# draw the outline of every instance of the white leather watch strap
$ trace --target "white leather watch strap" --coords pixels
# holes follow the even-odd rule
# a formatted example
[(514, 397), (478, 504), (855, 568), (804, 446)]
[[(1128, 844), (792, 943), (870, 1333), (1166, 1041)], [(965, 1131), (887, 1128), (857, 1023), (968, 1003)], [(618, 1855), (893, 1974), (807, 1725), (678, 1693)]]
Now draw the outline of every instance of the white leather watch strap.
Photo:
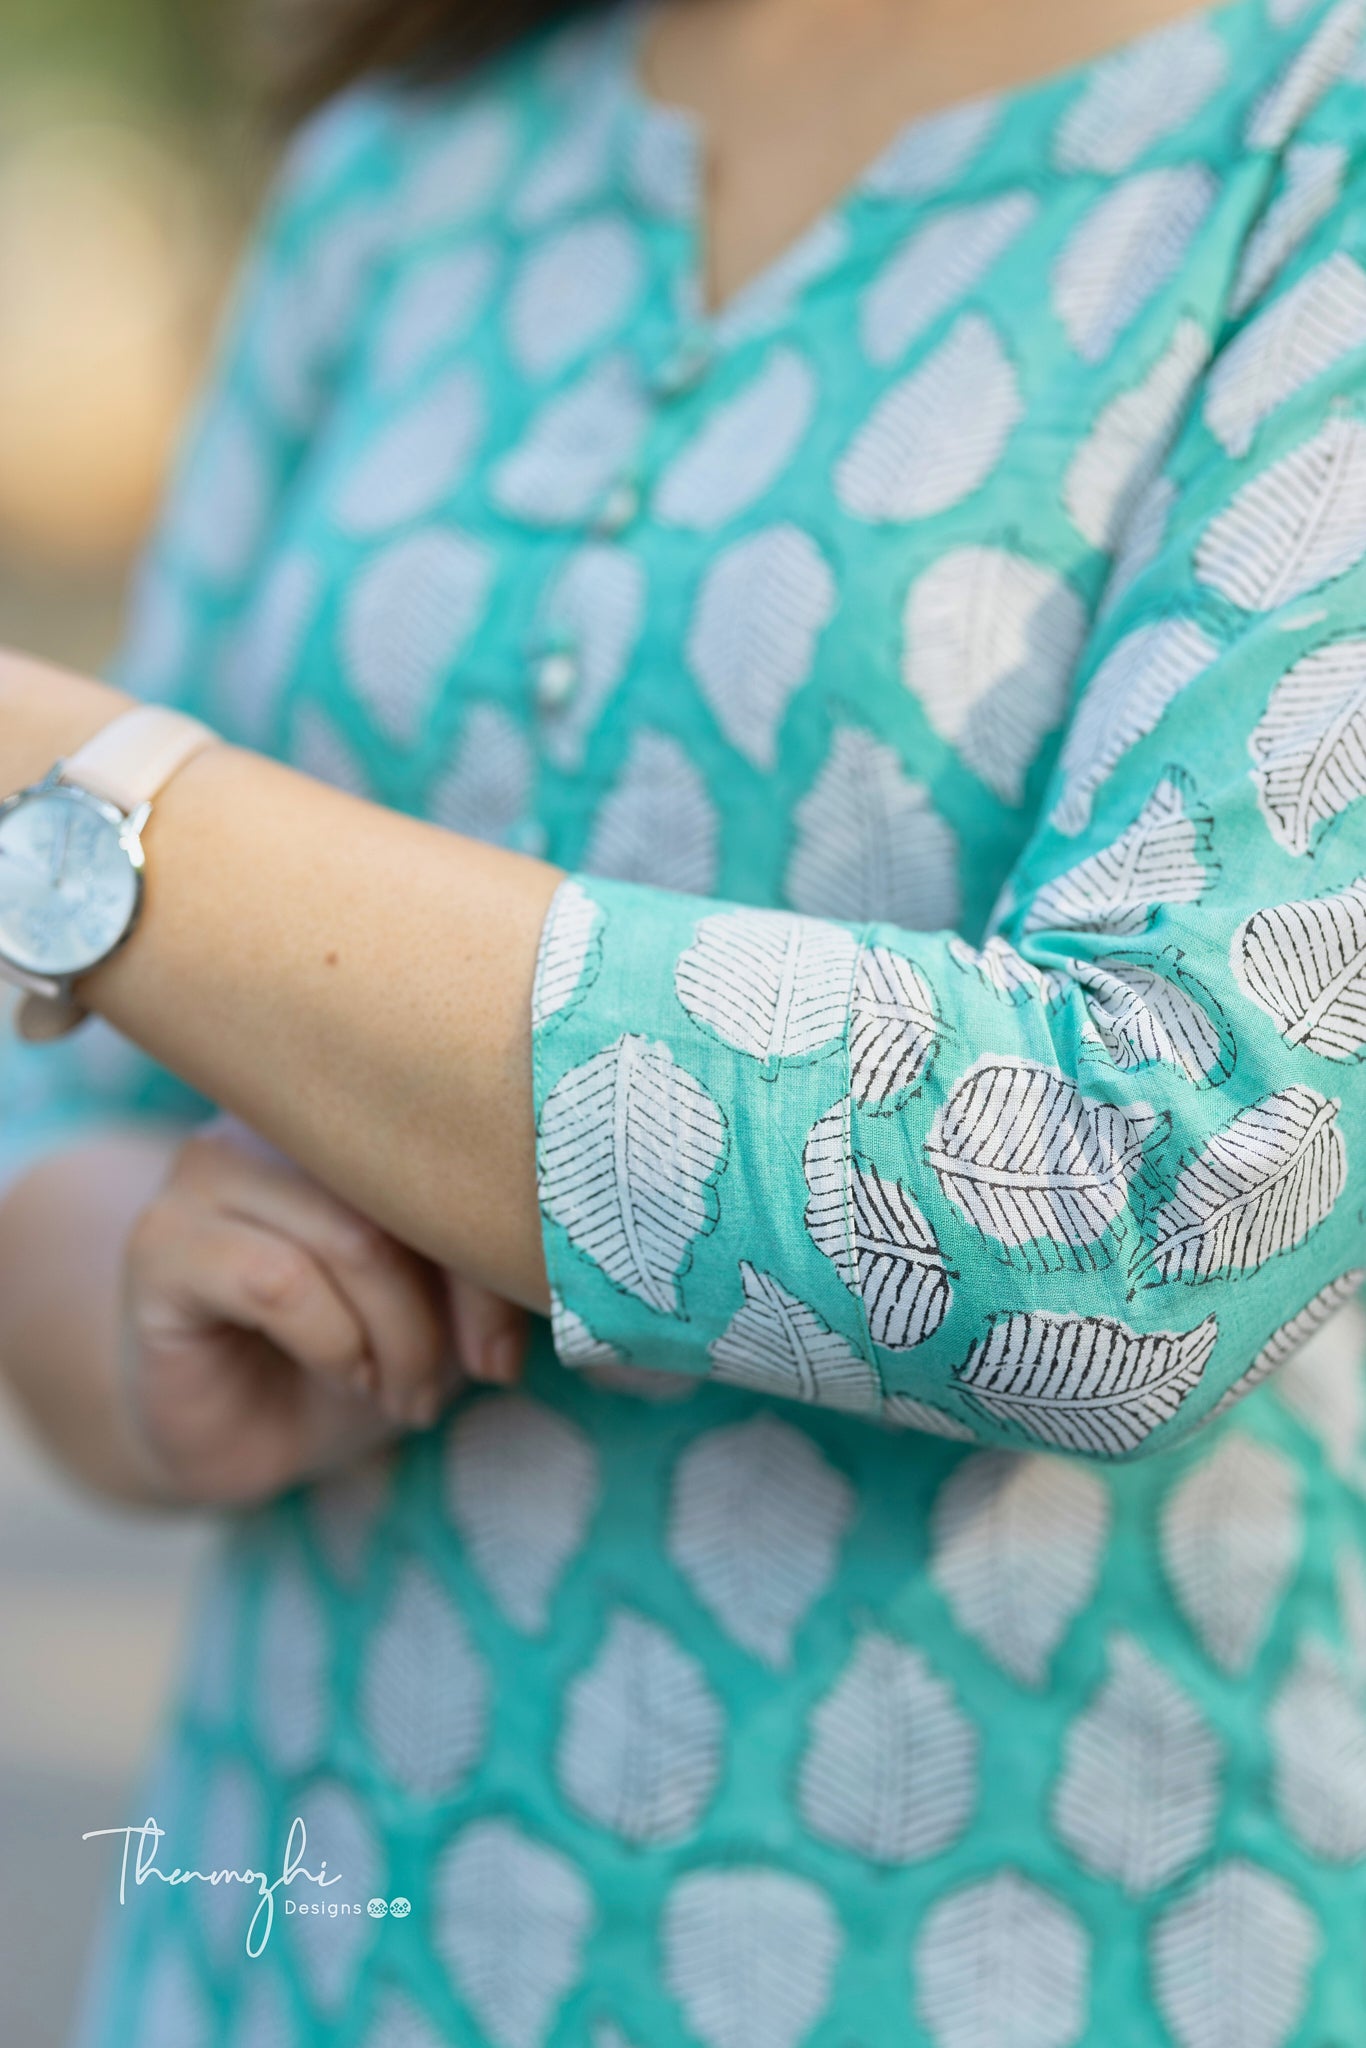
[[(151, 802), (181, 768), (218, 739), (213, 730), (184, 714), (157, 706), (139, 706), (119, 716), (63, 762), (60, 780), (85, 789), (128, 814)], [(19, 1003), (15, 1025), (21, 1037), (34, 1043), (60, 1038), (80, 1024), (87, 1012), (72, 998), (28, 994)]]
[(64, 762), (61, 780), (82, 787), (129, 813), (151, 800), (188, 761), (215, 741), (216, 735), (199, 721), (161, 706), (139, 706), (112, 721)]

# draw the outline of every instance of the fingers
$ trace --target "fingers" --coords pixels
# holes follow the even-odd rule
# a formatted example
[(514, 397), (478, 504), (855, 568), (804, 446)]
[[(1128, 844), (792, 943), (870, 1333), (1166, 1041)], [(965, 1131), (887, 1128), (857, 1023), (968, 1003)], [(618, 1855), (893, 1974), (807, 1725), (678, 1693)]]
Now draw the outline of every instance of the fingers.
[(225, 1214), (294, 1242), (311, 1254), (355, 1313), (367, 1338), (360, 1370), (369, 1372), (367, 1389), (393, 1419), (414, 1427), (432, 1423), (451, 1387), (453, 1374), (439, 1277), (433, 1267), (297, 1170), (291, 1162), (231, 1124), (220, 1121), (188, 1143), (180, 1176), (185, 1189)]
[(456, 1274), (447, 1273), (446, 1282), (456, 1353), (469, 1378), (484, 1383), (512, 1385), (520, 1378), (526, 1343), (527, 1321), (521, 1309)]
[(368, 1391), (368, 1336), (357, 1313), (318, 1262), (302, 1245), (200, 1206), (173, 1214), (155, 1204), (137, 1224), (129, 1244), (128, 1266), (134, 1334), (152, 1348), (178, 1342), (221, 1323), (258, 1332), (307, 1371), (359, 1395)]

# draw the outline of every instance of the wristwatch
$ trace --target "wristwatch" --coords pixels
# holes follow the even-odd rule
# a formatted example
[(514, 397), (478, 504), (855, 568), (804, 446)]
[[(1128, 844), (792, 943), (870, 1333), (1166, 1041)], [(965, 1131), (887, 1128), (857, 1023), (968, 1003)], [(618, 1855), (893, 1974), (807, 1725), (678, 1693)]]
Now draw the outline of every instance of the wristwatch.
[(154, 799), (178, 770), (218, 737), (201, 722), (159, 706), (141, 706), (119, 716), (39, 783), (0, 801), (0, 977), (25, 992), (15, 1021), (21, 1038), (37, 1041), (61, 1037), (87, 1015), (72, 991), (77, 980), (114, 954), (133, 932), (142, 906), (144, 859), (141, 837)]

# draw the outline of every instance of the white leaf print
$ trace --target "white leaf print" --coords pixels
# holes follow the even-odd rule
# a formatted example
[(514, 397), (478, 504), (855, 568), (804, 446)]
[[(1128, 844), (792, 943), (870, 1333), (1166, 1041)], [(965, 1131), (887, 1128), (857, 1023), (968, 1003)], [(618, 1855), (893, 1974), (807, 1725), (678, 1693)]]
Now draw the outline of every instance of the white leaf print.
[(1159, 473), (1143, 492), (1135, 505), (1119, 542), (1096, 616), (1098, 620), (1104, 620), (1158, 556), (1164, 543), (1171, 513), (1177, 497), (1177, 487), (1170, 477)]
[(1309, 854), (1320, 827), (1338, 816), (1366, 792), (1366, 638), (1333, 640), (1299, 660), (1273, 689), (1267, 708), (1248, 740), (1259, 805), (1274, 839), (1289, 853)]
[(467, 710), (457, 758), (431, 790), (426, 809), (429, 820), (445, 828), (491, 844), (511, 846), (528, 830), (535, 768), (531, 743), (526, 730), (497, 705), (475, 702)]
[(486, 428), (486, 403), (480, 379), (463, 364), (399, 413), (367, 440), (357, 459), (346, 469), (332, 493), (332, 513), (341, 529), (352, 536), (370, 537), (445, 508), (469, 472)]
[[(322, 572), (312, 557), (283, 553), (264, 574), (239, 632), (229, 643), (219, 687), (226, 718), (248, 740), (264, 745), (270, 734), (278, 704), (296, 673), (305, 636), (319, 608), (323, 590)], [(124, 648), (123, 667), (141, 695), (149, 695), (149, 665), (146, 653)]]
[[(556, 1354), (561, 1364), (570, 1369), (581, 1370), (622, 1365), (621, 1355), (610, 1343), (597, 1337), (579, 1314), (568, 1307), (559, 1294), (552, 1290), (550, 1303), (552, 1328)], [(655, 1379), (661, 1376), (652, 1372), (648, 1377)]]
[(1089, 1706), (1072, 1721), (1063, 1738), (1063, 1767), (1054, 1789), (1052, 1818), (1062, 1842), (1088, 1871), (1117, 1881), (1130, 1896), (1147, 1894), (1170, 1882), (1205, 1852), (1212, 1837), (1220, 1795), (1221, 1744), (1196, 1707), (1163, 1667), (1132, 1636), (1114, 1635), (1109, 1642), (1107, 1679)]
[(866, 190), (891, 199), (917, 197), (952, 186), (981, 148), (1000, 117), (1001, 103), (997, 96), (983, 95), (939, 113), (911, 120), (878, 157), (862, 181)]
[[(252, 1969), (228, 2039), (229, 2048), (294, 2048), (296, 2037), (294, 2009), (279, 1977), (261, 1974), (267, 1965), (259, 1958)], [(391, 2043), (381, 2035), (375, 2042), (366, 2041), (366, 2048), (439, 2048), (439, 2043), (423, 2041), (417, 2034), (409, 2042), (401, 2036)], [(193, 2036), (177, 2034), (173, 2048), (193, 2048)]]
[(1167, 906), (1196, 902), (1220, 872), (1212, 853), (1212, 818), (1181, 773), (1175, 772), (1157, 786), (1134, 822), (1119, 838), (1037, 890), (1026, 914), (1023, 930), (1093, 932), (1130, 936), (1143, 932)]
[(463, 1620), (426, 1568), (408, 1563), (391, 1590), (385, 1614), (369, 1633), (360, 1685), (359, 1720), (371, 1753), (387, 1777), (421, 1802), (447, 1797), (464, 1781), (484, 1744), (490, 1691), (489, 1675)]
[(1250, 149), (1274, 151), (1282, 148), (1330, 85), (1346, 70), (1366, 22), (1366, 7), (1361, 0), (1339, 0), (1307, 41), (1301, 44), (1279, 79), (1258, 100), (1250, 112), (1245, 137)]
[(1292, 395), (1344, 357), (1366, 345), (1366, 275), (1347, 253), (1338, 251), (1281, 294), (1228, 345), (1210, 375), (1205, 388), (1204, 417), (1212, 432), (1229, 453), (1240, 457), (1249, 451), (1261, 423)]
[(1307, 1641), (1273, 1699), (1266, 1718), (1272, 1753), (1272, 1794), (1284, 1826), (1311, 1855), (1328, 1862), (1357, 1864), (1366, 1854), (1366, 1716), (1327, 1644)]
[(644, 265), (640, 240), (622, 215), (613, 213), (577, 220), (532, 246), (510, 286), (507, 302), (508, 337), (513, 358), (525, 375), (538, 379), (552, 377), (608, 339), (624, 322), (643, 283)]
[(329, 1715), (330, 1681), (330, 1645), (320, 1599), (301, 1564), (291, 1557), (273, 1570), (263, 1596), (252, 1697), (256, 1731), (263, 1751), (279, 1772), (294, 1774), (310, 1769), (321, 1755)]
[(863, 1634), (835, 1687), (811, 1712), (809, 1741), (798, 1776), (797, 1801), (804, 1824), (818, 1837), (879, 1864), (896, 1865), (922, 1861), (947, 1849), (967, 1827), (977, 1796), (978, 1733), (949, 1686), (933, 1671), (920, 1651), (885, 1634)]
[(1075, 526), (1094, 547), (1110, 552), (1120, 542), (1145, 491), (1150, 485), (1167, 450), (1210, 352), (1208, 336), (1197, 322), (1187, 317), (1177, 324), (1171, 342), (1145, 379), (1106, 404), (1070, 463), (1064, 483), (1064, 504)]
[(582, 1546), (599, 1497), (599, 1475), (593, 1446), (579, 1427), (528, 1396), (497, 1394), (460, 1408), (447, 1436), (445, 1483), (446, 1505), (475, 1566), (505, 1618), (525, 1635), (545, 1632), (552, 1602), (565, 1572)]
[(926, 1913), (915, 1942), (912, 1965), (917, 2014), (937, 2048), (1076, 2048), (1086, 2027), (1090, 1940), (1081, 1922), (1062, 1902), (1014, 1870), (1005, 1868), (936, 1900)]
[(664, 1977), (668, 1991), (683, 2009), (689, 2033), (704, 2048), (800, 2048), (827, 2009), (841, 1938), (838, 1921), (825, 1895), (809, 1882), (783, 1871), (742, 1866), (690, 1871), (675, 1882), (666, 1902), (663, 1925)]
[(1016, 1007), (1035, 1001), (1047, 1003), (1054, 1001), (1061, 992), (1057, 973), (1044, 973), (999, 935), (989, 938), (979, 950), (955, 935), (948, 939), (948, 952), (956, 967), (962, 972), (971, 974), (995, 995)]
[(1038, 1689), (1046, 1684), (1052, 1655), (1095, 1591), (1110, 1519), (1109, 1493), (1103, 1481), (1087, 1468), (1045, 1456), (982, 1450), (956, 1465), (938, 1492), (931, 1517), (931, 1572), (960, 1629), (1020, 1683)]
[(948, 551), (911, 585), (904, 611), (903, 684), (922, 704), (932, 728), (957, 748), (965, 763), (1006, 803), (1022, 803), (1027, 776), (1044, 738), (1061, 722), (1086, 624), (1085, 608), (1074, 590), (1056, 571), (1003, 548), (973, 546)]
[(936, 1405), (903, 1395), (885, 1396), (881, 1418), (888, 1427), (909, 1429), (955, 1442), (975, 1442), (978, 1434), (972, 1425)]
[(1294, 143), (1285, 151), (1282, 188), (1248, 236), (1228, 307), (1231, 317), (1240, 317), (1272, 283), (1313, 229), (1333, 208), (1340, 195), (1347, 158), (1345, 147), (1336, 143)]
[(1054, 160), (1064, 172), (1089, 171), (1110, 175), (1126, 170), (1157, 142), (1184, 127), (1223, 85), (1228, 66), (1227, 45), (1205, 20), (1181, 21), (1149, 34), (1090, 68), (1084, 85), (1059, 124), (1054, 145)]
[(626, 356), (613, 355), (592, 366), (579, 381), (553, 395), (533, 417), (522, 440), (492, 467), (490, 486), (491, 500), (502, 513), (538, 529), (577, 526), (591, 515), (615, 478), (630, 467), (649, 417), (649, 402), (636, 367)]
[(1340, 1551), (1335, 1567), (1336, 1595), (1344, 1668), (1359, 1697), (1366, 1677), (1366, 1568), (1357, 1552), (1344, 1546)]
[(1215, 1419), (1287, 1362), (1307, 1341), (1366, 1281), (1366, 1268), (1349, 1270), (1322, 1289), (1299, 1311), (1276, 1330), (1246, 1371), (1210, 1411), (1208, 1420)]
[(1161, 1514), (1160, 1540), (1163, 1565), (1179, 1607), (1215, 1664), (1230, 1675), (1241, 1676), (1250, 1669), (1298, 1561), (1302, 1537), (1297, 1472), (1287, 1459), (1269, 1446), (1233, 1430), (1218, 1437), (1207, 1456), (1172, 1488)]
[(314, 231), (293, 248), (289, 262), (278, 267), (269, 292), (254, 316), (246, 343), (262, 397), (277, 421), (301, 437), (317, 426), (327, 385), (346, 338), (359, 332), (359, 307), (374, 278), (376, 265), (392, 246), (392, 214), (384, 203), (353, 203), (334, 220), (314, 215)]
[(440, 136), (416, 157), (415, 167), (402, 192), (402, 214), (405, 230), (414, 235), (454, 228), (489, 208), (514, 160), (518, 145), (518, 125), (509, 105), (482, 96), (442, 123)]
[[(364, 2037), (363, 2048), (442, 2048), (441, 2039), (432, 2023), (401, 1993), (387, 1992), (383, 1996), (370, 2029)], [(283, 2040), (278, 2048), (288, 2048)]]
[(481, 544), (450, 530), (423, 529), (389, 545), (362, 569), (347, 593), (340, 631), (341, 649), (348, 679), (382, 732), (399, 745), (414, 746), (424, 737), (432, 710), (484, 613), (495, 567), (493, 554)]
[(677, 1461), (667, 1540), (668, 1555), (698, 1599), (735, 1643), (775, 1671), (791, 1666), (795, 1635), (810, 1609), (835, 1579), (840, 1544), (853, 1514), (854, 1498), (849, 1482), (829, 1464), (807, 1435), (765, 1411), (741, 1423), (713, 1430), (693, 1440)]
[(140, 2048), (210, 2048), (215, 2027), (206, 1993), (190, 1960), (178, 1944), (173, 1946), (163, 1938), (146, 1970), (133, 2032)]
[(652, 109), (653, 119), (632, 125), (635, 131), (630, 139), (626, 174), (633, 192), (647, 208), (674, 222), (693, 220), (700, 195), (701, 171), (695, 129), (686, 115), (659, 105)]
[(1086, 1009), (1105, 1054), (1121, 1071), (1133, 1071), (1157, 1061), (1177, 1067), (1193, 1085), (1220, 1085), (1232, 1071), (1236, 1054), (1225, 1016), (1208, 989), (1177, 963), (1176, 957), (1116, 954), (1073, 964), (1074, 975), (1084, 990)]
[(852, 1094), (859, 1107), (877, 1115), (900, 1109), (924, 1081), (938, 1043), (941, 1026), (931, 988), (909, 960), (883, 947), (864, 947), (859, 954), (850, 1013), (849, 1050)]
[[(249, 1879), (279, 1852), (272, 1845), (261, 1783), (248, 1766), (234, 1757), (213, 1767), (205, 1794), (191, 1866), (210, 1875), (210, 1883), (197, 1891), (196, 1907), (216, 1970), (226, 1972), (241, 1954), (252, 1919), (260, 1903), (259, 1885)], [(235, 1876), (214, 1884), (212, 1875), (226, 1871)]]
[(1351, 1481), (1362, 1477), (1361, 1453), (1363, 1426), (1366, 1421), (1366, 1309), (1359, 1300), (1350, 1300), (1304, 1341), (1279, 1372), (1274, 1383), (1275, 1395), (1319, 1441), (1329, 1466), (1342, 1479)]
[(944, 313), (964, 299), (1033, 220), (1039, 203), (1031, 193), (1013, 190), (981, 202), (948, 209), (910, 235), (881, 268), (860, 298), (860, 330), (865, 355), (877, 366), (891, 365)]
[(535, 975), (532, 1004), (533, 1029), (540, 1030), (554, 1018), (565, 1015), (585, 995), (601, 966), (601, 913), (596, 903), (574, 879), (568, 878), (560, 884), (552, 900), (541, 938)]
[(1285, 1881), (1246, 1859), (1231, 1858), (1219, 1863), (1159, 1916), (1151, 1940), (1153, 1980), (1157, 2004), (1178, 2048), (1288, 2048), (1308, 1999), (1310, 1970), (1323, 1941), (1320, 1931), (1307, 1907)]
[(458, 1994), (494, 2048), (545, 2048), (564, 2001), (580, 1982), (584, 1946), (594, 1923), (594, 1907), (585, 1878), (565, 1856), (529, 1836), (510, 1820), (478, 1818), (466, 1826), (443, 1855), (437, 1874), (435, 1941)]
[(904, 775), (898, 754), (861, 729), (847, 727), (836, 730), (825, 766), (795, 811), (796, 838), (786, 873), (785, 894), (794, 908), (810, 915), (859, 922), (882, 920), (911, 929), (942, 929), (954, 925), (960, 910), (957, 840), (950, 826), (933, 809), (926, 786)]
[(586, 873), (686, 893), (707, 895), (714, 889), (718, 860), (719, 820), (704, 777), (677, 741), (658, 732), (637, 731), (619, 781), (600, 806), (580, 865)]
[(1055, 312), (1077, 354), (1088, 363), (1101, 362), (1155, 294), (1176, 275), (1216, 196), (1216, 182), (1204, 165), (1190, 164), (1133, 173), (1106, 193), (1085, 214), (1064, 245), (1051, 270)]
[(714, 1183), (724, 1163), (728, 1136), (721, 1112), (701, 1084), (675, 1062), (667, 1046), (628, 1033), (565, 1076), (553, 1088), (540, 1113), (541, 1200), (547, 1214), (564, 1228), (572, 1244), (595, 1262), (615, 1285), (665, 1314), (677, 1313), (677, 1283), (697, 1238), (714, 1228), (717, 1212)]
[(1172, 1416), (1198, 1385), (1219, 1333), (1213, 1316), (1188, 1332), (1165, 1331), (1143, 1334), (1109, 1318), (1036, 1312), (1017, 1312), (995, 1319), (955, 1375), (977, 1404), (998, 1421), (1020, 1428), (1034, 1439), (1065, 1450), (1100, 1456), (1126, 1456)]
[(638, 559), (623, 549), (605, 544), (589, 544), (574, 553), (547, 591), (540, 608), (540, 626), (550, 641), (561, 639), (571, 650), (578, 672), (578, 685), (562, 703), (541, 713), (543, 740), (548, 753), (563, 769), (579, 766), (589, 735), (632, 663), (642, 624), (646, 593), (644, 569)]
[(744, 1261), (739, 1262), (745, 1300), (723, 1333), (709, 1346), (713, 1380), (853, 1413), (877, 1414), (881, 1406), (881, 1385), (875, 1370), (810, 1308), (770, 1276)]
[(1335, 413), (1317, 433), (1252, 477), (1210, 521), (1196, 545), (1194, 564), (1197, 579), (1246, 611), (1270, 611), (1353, 569), (1366, 553), (1366, 425)]
[[(310, 1779), (291, 1801), (291, 1812), (303, 1821), (306, 1835), (306, 1867), (332, 1884), (341, 1878), (347, 1895), (366, 1900), (380, 1890), (382, 1863), (367, 1814), (354, 1792), (344, 1782)], [(372, 1923), (363, 1915), (313, 1918), (302, 1914), (281, 1917), (307, 1997), (334, 2029), (354, 1992), (363, 1953), (372, 1940)]]
[(1058, 763), (1063, 784), (1050, 821), (1059, 832), (1076, 836), (1090, 821), (1094, 797), (1126, 752), (1156, 728), (1169, 704), (1217, 658), (1218, 650), (1205, 631), (1191, 620), (1173, 616), (1144, 625), (1124, 636), (1104, 659), (1088, 683), (1064, 739)]
[(961, 502), (980, 487), (997, 465), (1024, 410), (1016, 375), (991, 324), (978, 314), (963, 314), (934, 352), (881, 398), (840, 459), (835, 472), (836, 495), (848, 514), (872, 522), (898, 522), (930, 517)]
[(726, 737), (755, 767), (767, 770), (775, 765), (779, 732), (790, 700), (810, 675), (819, 638), (835, 609), (836, 587), (832, 572), (812, 538), (792, 525), (777, 525), (743, 537), (716, 556), (703, 577), (688, 633), (687, 656), (701, 691)]
[(336, 1579), (349, 1590), (355, 1590), (363, 1580), (377, 1526), (387, 1504), (393, 1472), (393, 1453), (382, 1450), (323, 1479), (311, 1483), (308, 1493), (308, 1513), (321, 1548)]
[(567, 1686), (557, 1757), (558, 1778), (571, 1804), (591, 1821), (638, 1847), (680, 1842), (693, 1833), (714, 1793), (721, 1766), (725, 1716), (700, 1663), (654, 1621), (620, 1610), (608, 1621), (605, 1638), (592, 1664)]
[(1335, 1061), (1357, 1059), (1366, 1049), (1366, 881), (1359, 881), (1334, 895), (1274, 906), (1254, 913), (1234, 933), (1230, 963), (1244, 993), (1271, 1017), (1286, 1042)]
[(1299, 1245), (1333, 1209), (1346, 1180), (1346, 1151), (1336, 1121), (1339, 1103), (1296, 1084), (1242, 1111), (1183, 1163), (1172, 1194), (1155, 1219), (1153, 1244), (1135, 1268), (1134, 1278), (1145, 1286), (1182, 1278), (1204, 1280), (1219, 1272), (1247, 1272)]
[(510, 216), (519, 227), (538, 227), (600, 195), (608, 177), (618, 109), (611, 95), (602, 91), (587, 98), (582, 115), (559, 129), (535, 154), (510, 199)]
[(499, 255), (490, 243), (480, 241), (437, 252), (411, 266), (397, 283), (373, 346), (372, 373), (380, 391), (391, 392), (410, 383), (444, 351), (453, 351), (465, 340), (487, 303), (499, 265)]
[(191, 446), (187, 463), (173, 491), (168, 520), (178, 550), (211, 585), (222, 590), (237, 584), (248, 572), (257, 553), (276, 494), (265, 442), (240, 405), (231, 401), (216, 412), (210, 424)]
[(935, 1334), (952, 1303), (951, 1278), (933, 1231), (907, 1188), (878, 1174), (871, 1166), (849, 1157), (849, 1102), (839, 1102), (815, 1123), (804, 1148), (803, 1166), (810, 1197), (804, 1216), (813, 1243), (834, 1265), (843, 1283), (859, 1296), (873, 1341), (888, 1350), (908, 1350)]
[(725, 348), (770, 332), (791, 320), (805, 291), (835, 268), (848, 253), (851, 237), (846, 221), (827, 214), (818, 220), (769, 265), (736, 291), (714, 318), (713, 335), (718, 347)]
[(858, 950), (854, 936), (840, 926), (778, 912), (744, 909), (702, 918), (693, 942), (676, 961), (675, 984), (679, 1000), (694, 1022), (712, 1029), (725, 1043), (762, 1062), (809, 1058), (831, 1050), (844, 1038)]
[(1154, 1130), (1154, 1113), (1143, 1103), (1120, 1105), (1087, 1099), (1065, 1075), (1037, 1062), (984, 1056), (958, 1081), (927, 1138), (926, 1155), (946, 1196), (977, 1229), (1009, 1248), (1021, 1248), (1043, 1238), (1078, 1252), (1093, 1245), (1092, 1264), (1109, 1256), (1099, 1243), (1123, 1215), (1145, 1142)]
[(794, 457), (807, 432), (817, 398), (816, 378), (808, 362), (794, 348), (775, 347), (750, 384), (712, 410), (697, 434), (664, 468), (653, 495), (653, 512), (663, 523), (700, 532), (712, 532), (756, 504), (773, 486)]
[(329, 718), (314, 703), (304, 702), (296, 707), (291, 718), (291, 734), (286, 758), (300, 771), (341, 790), (365, 798), (372, 795), (368, 779), (357, 757)]

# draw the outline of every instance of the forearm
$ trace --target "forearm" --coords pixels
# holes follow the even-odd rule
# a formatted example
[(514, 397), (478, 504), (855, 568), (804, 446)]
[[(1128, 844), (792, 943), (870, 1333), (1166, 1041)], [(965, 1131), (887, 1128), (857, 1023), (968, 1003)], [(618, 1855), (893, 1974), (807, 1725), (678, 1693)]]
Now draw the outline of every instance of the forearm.
[(70, 1149), (30, 1171), (0, 1203), (0, 1370), (34, 1432), (64, 1469), (97, 1490), (128, 1502), (149, 1504), (163, 1497), (128, 1426), (128, 1403), (120, 1397), (118, 1339), (124, 1251), (133, 1220), (160, 1186), (179, 1134), (122, 1133)]
[[(535, 1310), (547, 1306), (536, 1199), (530, 1060), (530, 995), (541, 924), (559, 875), (552, 867), (482, 846), (353, 799), (252, 755), (221, 746), (194, 760), (161, 795), (148, 831), (149, 878), (145, 913), (129, 946), (82, 984), (81, 998), (170, 1069), (251, 1124), (313, 1175), (403, 1241)], [(17, 662), (0, 670), (0, 781), (8, 789), (30, 779), (124, 707), (117, 694)]]

